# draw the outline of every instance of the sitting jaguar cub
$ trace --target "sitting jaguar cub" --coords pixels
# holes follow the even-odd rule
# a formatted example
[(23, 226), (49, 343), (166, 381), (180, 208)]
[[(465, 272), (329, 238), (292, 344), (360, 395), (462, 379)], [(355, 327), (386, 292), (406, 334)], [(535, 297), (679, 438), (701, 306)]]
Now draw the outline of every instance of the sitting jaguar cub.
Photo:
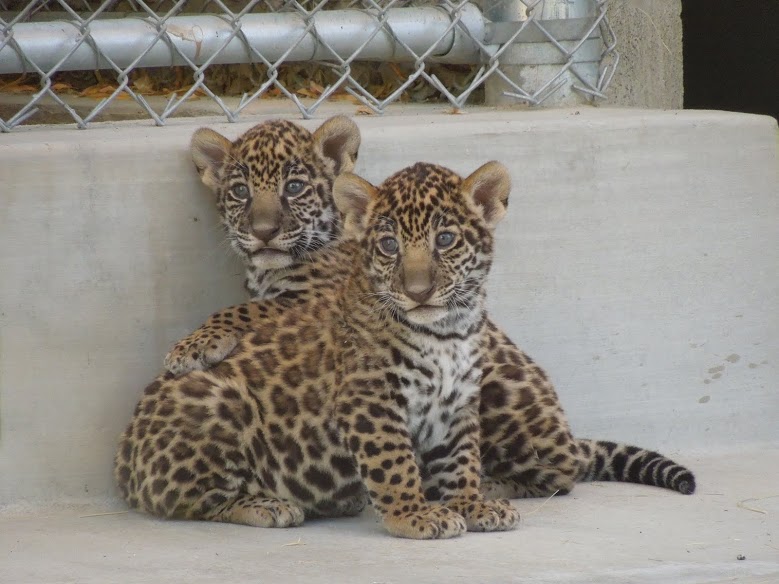
[[(160, 516), (222, 521), (269, 527), (299, 525), (306, 515), (349, 515), (362, 508), (366, 493), (390, 534), (421, 539), (454, 537), (466, 530), (487, 531), (513, 529), (520, 515), (507, 500), (486, 500), (480, 491), (479, 406), (483, 338), (487, 333), (484, 286), (493, 255), (493, 228), (504, 214), (511, 185), (505, 167), (492, 161), (465, 179), (442, 167), (420, 163), (399, 172), (376, 188), (355, 175), (343, 174), (335, 181), (334, 199), (346, 218), (346, 232), (353, 237), (321, 255), (314, 265), (326, 270), (334, 263), (349, 265), (348, 273), (325, 293), (294, 305), (271, 299), (257, 306), (264, 316), (225, 361), (208, 371), (195, 371), (177, 379), (164, 375), (148, 386), (124, 435), (116, 457), (115, 474), (121, 493), (131, 506)], [(428, 502), (432, 491), (439, 503)]]
[[(341, 223), (330, 193), (335, 175), (352, 169), (360, 143), (359, 131), (351, 120), (338, 116), (327, 121), (313, 134), (291, 122), (275, 120), (258, 125), (233, 142), (209, 129), (197, 130), (192, 141), (193, 158), (204, 183), (214, 191), (221, 217), (234, 248), (247, 265), (246, 286), (255, 301), (274, 297), (294, 303), (326, 294), (349, 272), (351, 262), (311, 263), (318, 256), (310, 251), (328, 246), (340, 237)], [(484, 490), (489, 496), (512, 497), (546, 496), (570, 492), (578, 480), (611, 480), (630, 481), (670, 488), (686, 494), (694, 492), (696, 479), (688, 469), (657, 453), (633, 446), (574, 438), (555, 390), (545, 373), (494, 324), (488, 320), (481, 386), (481, 444)], [(166, 358), (166, 367), (175, 374), (211, 366), (229, 354), (245, 332), (262, 323), (264, 313), (260, 304), (253, 302), (219, 311), (195, 332), (177, 344)]]

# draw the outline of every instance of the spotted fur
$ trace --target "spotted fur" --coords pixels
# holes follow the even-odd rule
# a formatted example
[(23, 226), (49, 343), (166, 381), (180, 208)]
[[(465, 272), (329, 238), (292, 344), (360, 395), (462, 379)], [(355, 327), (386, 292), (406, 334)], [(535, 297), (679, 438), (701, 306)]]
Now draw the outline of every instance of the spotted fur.
[(221, 521), (269, 527), (299, 525), (306, 516), (334, 516), (355, 514), (368, 499), (391, 535), (422, 539), (454, 537), (466, 530), (493, 531), (515, 528), (520, 516), (507, 500), (486, 500), (480, 490), (479, 389), (486, 325), (484, 286), (493, 256), (493, 229), (504, 210), (509, 192), (508, 172), (499, 163), (489, 163), (464, 180), (445, 168), (420, 163), (398, 173), (376, 188), (354, 175), (342, 174), (335, 183), (335, 199), (347, 218), (348, 239), (322, 254), (313, 264), (321, 269), (349, 265), (341, 279), (294, 304), (278, 298), (255, 305), (262, 318), (226, 360), (207, 371), (194, 371), (177, 378), (165, 374), (148, 386), (120, 442), (114, 472), (121, 492), (131, 507), (165, 517)]
[[(481, 387), (481, 451), (484, 476), (481, 487), (491, 497), (534, 497), (569, 493), (578, 481), (595, 480), (626, 481), (653, 485), (691, 494), (696, 488), (692, 471), (658, 453), (641, 448), (607, 441), (574, 438), (554, 387), (543, 369), (513, 343), (494, 323), (488, 320), (484, 337), (485, 349)], [(176, 374), (208, 367), (221, 361), (236, 345), (241, 337), (263, 318), (257, 302), (252, 302), (217, 312), (203, 326), (175, 345), (166, 358), (166, 368)], [(348, 271), (351, 261), (327, 266), (310, 262), (315, 256), (302, 255), (295, 264), (282, 269), (262, 269), (247, 261), (247, 287), (256, 301), (274, 297), (295, 302), (333, 287)], [(273, 122), (255, 128), (231, 146), (227, 140), (226, 153), (211, 166), (212, 181), (204, 180), (221, 198), (230, 186), (228, 163), (222, 164), (221, 160), (239, 160), (248, 165), (250, 181), (270, 174), (264, 169), (282, 167), (290, 155), (287, 151), (263, 147), (274, 140), (259, 138), (267, 132), (281, 131), (291, 126), (289, 122)], [(245, 213), (226, 214), (220, 205), (223, 222), (231, 239), (247, 238)], [(301, 130), (293, 130), (301, 144), (296, 149), (314, 148), (315, 139)], [(332, 242), (340, 236), (341, 224), (335, 221), (329, 224), (327, 239)], [(321, 205), (331, 205), (329, 216), (337, 215), (331, 197), (321, 196)], [(196, 164), (200, 156), (197, 133), (192, 149)], [(280, 178), (269, 186), (267, 192), (279, 191), (282, 187)], [(335, 143), (359, 144), (359, 135), (349, 141), (340, 140)], [(348, 161), (357, 157), (355, 151), (340, 168), (349, 170)], [(249, 165), (245, 152), (256, 154)], [(310, 228), (318, 234), (323, 230), (312, 223)], [(338, 148), (331, 148), (330, 152), (337, 159)], [(323, 184), (333, 185), (329, 177)]]

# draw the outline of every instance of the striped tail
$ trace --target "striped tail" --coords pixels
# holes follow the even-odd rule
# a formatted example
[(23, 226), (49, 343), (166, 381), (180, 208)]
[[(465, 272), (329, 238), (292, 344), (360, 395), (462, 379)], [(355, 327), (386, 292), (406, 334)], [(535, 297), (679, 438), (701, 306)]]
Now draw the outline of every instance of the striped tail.
[(650, 485), (674, 490), (684, 494), (693, 494), (696, 487), (694, 474), (687, 468), (656, 452), (633, 446), (600, 440), (578, 439), (577, 442), (588, 462), (580, 481), (610, 481), (629, 482)]

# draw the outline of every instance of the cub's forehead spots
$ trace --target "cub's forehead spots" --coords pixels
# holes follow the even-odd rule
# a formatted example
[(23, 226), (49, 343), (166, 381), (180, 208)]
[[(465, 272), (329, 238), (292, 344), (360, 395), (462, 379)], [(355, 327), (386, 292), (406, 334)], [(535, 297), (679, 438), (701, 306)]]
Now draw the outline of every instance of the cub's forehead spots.
[(376, 209), (380, 215), (394, 220), (401, 232), (410, 237), (426, 236), (431, 227), (435, 227), (445, 221), (448, 216), (460, 216), (465, 206), (465, 202), (459, 195), (459, 188), (462, 181), (459, 176), (447, 169), (424, 163), (418, 163), (401, 171), (384, 182), (379, 189), (379, 201)]
[(307, 130), (289, 121), (283, 120), (274, 120), (259, 125), (249, 130), (239, 139), (241, 142), (258, 149), (263, 149), (275, 146), (282, 146), (292, 147), (299, 143), (307, 143), (312, 141), (312, 134)]
[(232, 156), (234, 163), (243, 167), (253, 180), (262, 181), (270, 181), (278, 179), (279, 174), (288, 170), (287, 164), (292, 160), (298, 167), (303, 165), (303, 161), (311, 158), (313, 151), (313, 136), (308, 130), (286, 120), (273, 120), (259, 125), (249, 130), (234, 143)]

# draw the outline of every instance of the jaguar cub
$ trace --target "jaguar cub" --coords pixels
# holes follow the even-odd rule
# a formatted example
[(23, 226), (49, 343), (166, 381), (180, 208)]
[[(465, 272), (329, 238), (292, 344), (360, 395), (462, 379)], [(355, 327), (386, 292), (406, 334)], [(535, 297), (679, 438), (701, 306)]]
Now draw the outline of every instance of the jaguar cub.
[[(246, 284), (254, 302), (226, 309), (211, 316), (202, 327), (175, 345), (164, 361), (167, 369), (176, 375), (212, 366), (227, 356), (246, 332), (261, 324), (265, 314), (260, 301), (271, 297), (294, 303), (328, 294), (351, 270), (351, 259), (323, 264), (312, 250), (327, 247), (341, 237), (342, 224), (330, 193), (335, 174), (352, 169), (360, 142), (358, 128), (345, 117), (331, 118), (312, 134), (291, 122), (278, 120), (262, 123), (233, 142), (208, 129), (197, 130), (192, 141), (192, 154), (204, 183), (214, 191), (226, 232), (247, 267)], [(555, 389), (542, 368), (512, 342), (494, 323), (487, 321), (481, 383), (481, 445), (484, 492), (493, 497), (527, 497), (569, 493), (581, 480), (609, 480), (630, 481), (670, 488), (688, 494), (696, 489), (693, 472), (660, 454), (639, 447), (574, 437)], [(299, 160), (304, 161), (305, 172), (292, 172)], [(273, 237), (259, 237), (271, 232)]]
[(466, 530), (489, 531), (513, 529), (520, 515), (507, 500), (485, 500), (480, 490), (479, 407), (482, 352), (487, 328), (484, 285), (493, 256), (493, 228), (504, 215), (511, 183), (505, 167), (492, 161), (464, 179), (443, 167), (420, 163), (396, 173), (377, 188), (355, 175), (341, 174), (334, 184), (334, 200), (345, 216), (346, 241), (321, 254), (314, 265), (325, 270), (336, 264), (349, 266), (347, 275), (325, 292), (293, 305), (282, 300), (269, 300), (257, 305), (263, 317), (226, 360), (207, 371), (195, 371), (178, 378), (164, 375), (148, 386), (120, 443), (115, 464), (116, 481), (130, 506), (156, 515), (277, 527), (302, 524), (304, 516), (354, 514), (369, 499), (391, 535), (421, 539), (454, 537)]
[(212, 130), (203, 127), (194, 134), (192, 141), (193, 160), (203, 183), (217, 194), (217, 208), (225, 224), (235, 227), (227, 230), (227, 236), (234, 250), (247, 266), (247, 288), (252, 296), (272, 297), (280, 290), (287, 292), (296, 288), (294, 281), (285, 281), (284, 277), (309, 258), (311, 253), (340, 237), (340, 215), (332, 199), (333, 182), (338, 175), (352, 170), (357, 159), (360, 142), (360, 131), (352, 120), (342, 115), (327, 120), (313, 133), (288, 120), (274, 120), (260, 124), (249, 130), (234, 143)]
[[(361, 138), (359, 130), (352, 120), (342, 115), (327, 119), (314, 133), (288, 120), (270, 120), (255, 126), (233, 142), (211, 129), (203, 128), (196, 131), (192, 139), (192, 157), (202, 182), (214, 192), (217, 206), (229, 243), (246, 267), (245, 286), (252, 298), (273, 298), (281, 296), (292, 302), (312, 293), (310, 263), (316, 251), (335, 242), (341, 235), (341, 216), (332, 198), (333, 182), (338, 175), (353, 170), (358, 154)], [(165, 367), (178, 375), (194, 369), (197, 362), (217, 363), (229, 353), (252, 323), (247, 308), (221, 318), (217, 315), (209, 321), (207, 329), (190, 336), (178, 344), (178, 350), (170, 353), (165, 362)], [(341, 266), (331, 266), (338, 271), (342, 271)]]

